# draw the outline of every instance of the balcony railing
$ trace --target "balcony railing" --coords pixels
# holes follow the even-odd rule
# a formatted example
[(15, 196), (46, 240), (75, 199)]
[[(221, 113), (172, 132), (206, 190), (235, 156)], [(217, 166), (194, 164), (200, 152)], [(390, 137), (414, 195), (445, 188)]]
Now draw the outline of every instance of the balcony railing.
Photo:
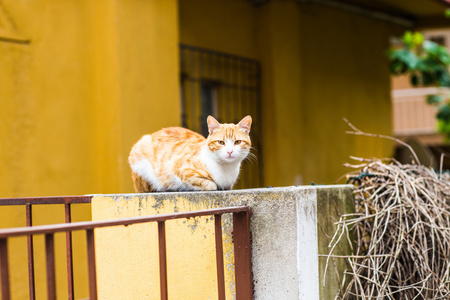
[(439, 93), (441, 91), (436, 88), (416, 88), (412, 89), (392, 90), (393, 118), (393, 131), (395, 136), (431, 135), (436, 133), (436, 112), (434, 108), (426, 103), (426, 95)]
[[(72, 255), (72, 231), (84, 230), (86, 234), (88, 265), (89, 291), (90, 299), (97, 299), (97, 287), (95, 253), (95, 241), (94, 230), (98, 228), (118, 226), (126, 226), (134, 224), (153, 222), (158, 222), (158, 231), (160, 282), (160, 299), (168, 299), (166, 238), (165, 227), (165, 222), (169, 220), (206, 216), (214, 216), (215, 224), (215, 242), (218, 294), (218, 300), (225, 300), (225, 284), (222, 236), (222, 214), (233, 213), (233, 230), (235, 273), (235, 287), (237, 299), (252, 299), (252, 280), (250, 254), (250, 229), (249, 225), (251, 209), (246, 206), (221, 208), (151, 216), (146, 216), (115, 220), (75, 222), (71, 224), (71, 204), (78, 203), (90, 203), (93, 196), (71, 196), (67, 197), (27, 198), (16, 198), (0, 199), (0, 205), (25, 205), (27, 227), (0, 229), (0, 262), (1, 294), (3, 300), (11, 300), (10, 279), (10, 265), (8, 255), (8, 240), (13, 237), (22, 236), (27, 236), (28, 254), (28, 263), (30, 299), (35, 299), (33, 241), (33, 235), (45, 235), (45, 241), (47, 284), (47, 291), (48, 299), (56, 299), (55, 251), (54, 240), (55, 233), (66, 232), (67, 265), (67, 277), (69, 285), (68, 299), (74, 299)], [(36, 226), (32, 226), (32, 206), (41, 204), (65, 204), (65, 224), (59, 224)]]

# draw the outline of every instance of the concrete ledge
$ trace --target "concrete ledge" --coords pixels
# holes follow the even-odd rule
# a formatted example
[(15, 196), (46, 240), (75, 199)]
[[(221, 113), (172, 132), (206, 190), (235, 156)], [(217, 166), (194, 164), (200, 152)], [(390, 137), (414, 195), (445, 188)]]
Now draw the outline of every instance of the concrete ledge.
[[(145, 194), (97, 195), (92, 201), (92, 220), (110, 219), (230, 206), (247, 205), (252, 207), (254, 213), (251, 220), (252, 248), (252, 264), (255, 299), (318, 299), (329, 294), (335, 294), (337, 286), (333, 286), (331, 291), (320, 287), (318, 250), (329, 243), (322, 233), (318, 239), (318, 222), (325, 232), (332, 230), (333, 221), (328, 214), (335, 205), (340, 206), (351, 200), (351, 186), (304, 186), (211, 192), (158, 193)], [(99, 286), (99, 297), (106, 299), (122, 299), (127, 298), (142, 299), (159, 299), (159, 287), (155, 226), (147, 224), (125, 228), (106, 228), (96, 233), (97, 263)], [(179, 220), (167, 225), (167, 237), (169, 280), (169, 295), (175, 299), (207, 299), (211, 294), (215, 295), (215, 263), (213, 223), (210, 218), (203, 217), (192, 220)], [(226, 272), (227, 299), (233, 299), (234, 271), (231, 234), (231, 216), (223, 219), (223, 232)], [(317, 207), (324, 210), (318, 214)]]

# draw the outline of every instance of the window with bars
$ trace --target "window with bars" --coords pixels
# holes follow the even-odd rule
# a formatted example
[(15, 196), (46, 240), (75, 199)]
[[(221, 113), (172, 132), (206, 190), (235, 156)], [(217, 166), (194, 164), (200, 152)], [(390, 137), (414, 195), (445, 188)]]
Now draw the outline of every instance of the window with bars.
[(257, 158), (257, 162), (250, 160), (243, 163), (240, 178), (234, 188), (262, 187), (263, 183), (263, 159), (261, 151), (261, 85), (260, 81), (261, 75), (260, 63), (256, 60), (220, 52), (181, 44), (180, 49), (181, 75), (181, 88), (182, 126), (207, 136), (208, 132), (206, 121), (208, 115), (213, 115), (220, 123), (237, 123), (247, 115), (251, 115), (253, 120), (251, 132), (252, 152)]

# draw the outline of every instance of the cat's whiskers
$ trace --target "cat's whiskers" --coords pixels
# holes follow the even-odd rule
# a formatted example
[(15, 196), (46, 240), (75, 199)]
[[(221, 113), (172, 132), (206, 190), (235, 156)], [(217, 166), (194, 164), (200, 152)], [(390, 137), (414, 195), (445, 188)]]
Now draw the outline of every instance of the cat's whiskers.
[[(249, 152), (247, 156), (244, 160), (244, 161), (248, 161), (250, 164), (254, 164), (258, 165), (258, 161), (257, 157), (254, 153), (250, 152)], [(251, 150), (255, 150), (252, 146)]]

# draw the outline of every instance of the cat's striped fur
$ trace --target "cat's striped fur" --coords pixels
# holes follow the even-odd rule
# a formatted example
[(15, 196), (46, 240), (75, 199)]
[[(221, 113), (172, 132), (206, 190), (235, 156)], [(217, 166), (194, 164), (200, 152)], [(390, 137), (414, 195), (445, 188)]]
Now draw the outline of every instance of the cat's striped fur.
[(177, 127), (166, 128), (149, 135), (143, 136), (132, 148), (129, 158), (134, 186), (136, 192), (171, 191), (231, 189), (238, 177), (241, 163), (248, 155), (251, 147), (249, 133), (252, 121), (250, 116), (245, 117), (237, 124), (221, 124), (210, 115), (207, 120), (209, 135), (206, 139), (202, 136), (188, 129)]

